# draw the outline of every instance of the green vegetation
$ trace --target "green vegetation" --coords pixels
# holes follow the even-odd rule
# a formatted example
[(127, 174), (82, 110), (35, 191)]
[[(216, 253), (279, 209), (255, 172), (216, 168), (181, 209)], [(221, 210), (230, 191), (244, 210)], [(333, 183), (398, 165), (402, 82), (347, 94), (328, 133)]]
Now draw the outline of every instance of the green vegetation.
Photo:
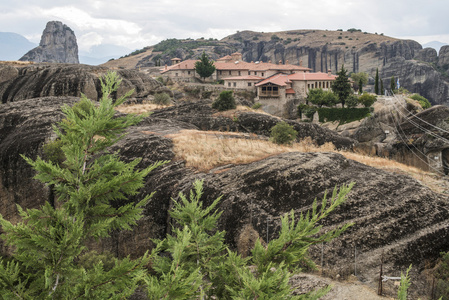
[(377, 100), (377, 98), (375, 95), (371, 95), (371, 94), (365, 92), (360, 96), (358, 100), (363, 106), (367, 108), (372, 106)]
[(329, 106), (331, 107), (338, 103), (338, 101), (337, 97), (333, 92), (329, 91), (324, 91), (324, 90), (320, 88), (318, 89), (310, 89), (307, 97), (307, 101), (311, 103), (320, 107), (325, 106)]
[(168, 39), (161, 42), (154, 46), (153, 51), (156, 52), (162, 52), (163, 55), (166, 55), (171, 57), (175, 57), (178, 50), (182, 49), (188, 52), (200, 47), (209, 46), (218, 46), (219, 42), (215, 40), (210, 40), (212, 39), (206, 40), (205, 39), (195, 40), (191, 39), (181, 40), (174, 38)]
[(411, 264), (410, 266), (407, 270), (405, 276), (401, 271), (401, 277), (400, 286), (398, 290), (398, 300), (407, 300), (407, 292), (410, 285), (409, 271), (411, 270), (412, 266)]
[(396, 83), (395, 78), (393, 75), (390, 80), (390, 89), (391, 91), (395, 91), (396, 89)]
[(364, 72), (359, 72), (357, 73), (351, 73), (350, 78), (354, 81), (355, 85), (355, 87), (354, 85), (355, 90), (359, 90), (360, 95), (362, 92), (363, 86), (367, 84), (368, 82), (368, 74)]
[[(109, 73), (101, 83), (103, 95), (98, 106), (84, 96), (74, 109), (67, 106), (62, 107), (65, 118), (54, 127), (65, 160), (59, 164), (43, 160), (39, 157), (35, 160), (23, 156), (36, 172), (36, 179), (52, 187), (57, 196), (56, 203), (47, 202), (38, 209), (24, 209), (18, 206), (21, 219), (12, 223), (0, 216), (2, 236), (6, 243), (14, 249), (10, 258), (0, 260), (0, 295), (5, 299), (114, 299), (130, 297), (143, 278), (144, 268), (150, 260), (147, 254), (133, 261), (129, 257), (121, 259), (113, 258), (112, 262), (105, 262), (88, 248), (86, 241), (108, 237), (112, 231), (129, 230), (142, 216), (143, 209), (151, 197), (151, 194), (136, 203), (127, 201), (128, 195), (134, 195), (143, 185), (145, 177), (155, 168), (164, 163), (158, 162), (142, 170), (136, 170), (139, 159), (127, 163), (120, 161), (116, 153), (110, 153), (106, 150), (121, 138), (126, 128), (139, 122), (144, 117), (129, 115), (116, 117), (114, 108), (123, 103), (132, 91), (114, 102), (109, 95), (117, 90), (120, 82), (116, 73)], [(87, 258), (95, 264), (85, 263)]]
[(360, 120), (369, 116), (370, 114), (370, 108), (318, 108), (319, 123), (339, 121), (339, 125), (340, 125)]
[(329, 287), (305, 295), (297, 296), (292, 295), (293, 290), (289, 284), (292, 270), (298, 271), (299, 266), (304, 265), (315, 266), (307, 256), (308, 249), (312, 245), (328, 241), (338, 236), (353, 224), (348, 224), (320, 235), (322, 225), (318, 225), (322, 219), (326, 217), (338, 206), (342, 204), (353, 185), (343, 186), (339, 189), (335, 188), (329, 202), (326, 192), (319, 206), (315, 199), (311, 211), (296, 218), (293, 211), (281, 218), (281, 227), (278, 238), (271, 240), (265, 247), (258, 239), (248, 257), (243, 257), (228, 248), (224, 242), (225, 232), (216, 230), (218, 220), (222, 214), (216, 208), (221, 198), (214, 200), (210, 206), (203, 208), (203, 183), (197, 180), (188, 197), (181, 193), (178, 200), (173, 199), (174, 208), (169, 212), (174, 222), (172, 229), (173, 233), (162, 240), (153, 240), (157, 245), (151, 254), (151, 272), (145, 278), (149, 299), (293, 299), (317, 299), (327, 293)]
[(431, 107), (431, 103), (424, 97), (418, 94), (413, 94), (410, 98), (419, 102), (419, 103), (423, 109), (426, 109)]
[(346, 31), (353, 33), (354, 32), (362, 32), (362, 30), (360, 29), (351, 28)]
[(210, 60), (209, 57), (205, 54), (204, 50), (203, 53), (200, 58), (200, 60), (195, 63), (195, 70), (200, 76), (200, 77), (204, 79), (211, 76), (215, 71), (214, 61)]
[(355, 108), (358, 104), (359, 102), (357, 96), (353, 94), (351, 94), (347, 97), (346, 102), (347, 109), (348, 108)]
[(233, 91), (224, 91), (222, 92), (221, 92), (218, 98), (213, 102), (212, 107), (212, 108), (217, 109), (220, 111), (230, 110), (231, 109), (235, 109), (236, 107), (236, 103), (233, 95)]
[(259, 102), (255, 103), (252, 107), (252, 109), (258, 109), (262, 107), (262, 104)]
[(163, 92), (164, 93), (158, 93), (154, 95), (154, 98), (153, 103), (159, 105), (169, 105), (171, 100), (171, 98), (167, 93)]
[(278, 41), (283, 40), (276, 35), (274, 33), (271, 37), (271, 40), (274, 41)]
[(342, 105), (343, 108), (346, 100), (352, 92), (352, 89), (348, 78), (347, 71), (344, 67), (345, 66), (342, 66), (340, 71), (336, 74), (338, 75), (331, 87), (332, 90), (336, 95), (339, 101)]
[(143, 49), (137, 50), (134, 51), (129, 54), (126, 55), (119, 58), (125, 58), (123, 57), (127, 58), (126, 57), (134, 56), (147, 51), (148, 49), (149, 51), (149, 47), (144, 47)]
[(379, 95), (379, 72), (377, 67), (376, 72), (375, 78), (374, 93), (377, 95)]
[(297, 108), (297, 113), (300, 118), (302, 118), (303, 113), (309, 120), (312, 120), (315, 113), (317, 109), (315, 106), (310, 106), (306, 104), (299, 104)]
[(273, 143), (280, 144), (291, 144), (296, 138), (298, 133), (292, 126), (288, 124), (284, 121), (278, 123), (270, 129), (271, 135), (270, 134), (270, 139)]

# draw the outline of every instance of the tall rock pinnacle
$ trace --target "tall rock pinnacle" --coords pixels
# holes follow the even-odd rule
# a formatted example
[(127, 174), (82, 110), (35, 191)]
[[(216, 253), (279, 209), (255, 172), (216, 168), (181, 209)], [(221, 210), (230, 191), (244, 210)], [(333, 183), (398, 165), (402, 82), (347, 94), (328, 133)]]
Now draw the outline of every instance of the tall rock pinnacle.
[(47, 23), (45, 30), (43, 32), (39, 46), (31, 50), (22, 57), (20, 61), (46, 62), (57, 63), (70, 63), (77, 64), (79, 63), (78, 54), (78, 48), (75, 34), (68, 26), (58, 21), (52, 21)]

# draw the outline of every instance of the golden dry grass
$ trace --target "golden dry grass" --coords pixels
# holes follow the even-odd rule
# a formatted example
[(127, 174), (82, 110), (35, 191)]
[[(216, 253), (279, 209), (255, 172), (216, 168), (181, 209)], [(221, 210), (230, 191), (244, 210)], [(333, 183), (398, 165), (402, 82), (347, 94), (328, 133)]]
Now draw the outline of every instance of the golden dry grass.
[(303, 140), (290, 146), (281, 145), (277, 145), (267, 140), (261, 139), (253, 134), (189, 130), (183, 130), (177, 133), (166, 135), (174, 141), (174, 149), (177, 159), (181, 159), (185, 161), (187, 167), (201, 171), (208, 171), (214, 168), (231, 164), (245, 164), (260, 160), (276, 154), (288, 152), (334, 152), (339, 153), (347, 158), (376, 168), (395, 173), (408, 175), (413, 177), (433, 190), (437, 192), (442, 192), (448, 187), (434, 174), (387, 159), (379, 157), (373, 157), (346, 151), (337, 151), (332, 143), (327, 143), (321, 146), (317, 146), (310, 137)]
[(146, 113), (159, 109), (167, 107), (172, 105), (165, 106), (167, 105), (160, 105), (149, 103), (142, 103), (144, 104), (139, 104), (125, 105), (123, 104), (117, 107), (116, 108), (117, 111), (128, 114), (141, 114)]

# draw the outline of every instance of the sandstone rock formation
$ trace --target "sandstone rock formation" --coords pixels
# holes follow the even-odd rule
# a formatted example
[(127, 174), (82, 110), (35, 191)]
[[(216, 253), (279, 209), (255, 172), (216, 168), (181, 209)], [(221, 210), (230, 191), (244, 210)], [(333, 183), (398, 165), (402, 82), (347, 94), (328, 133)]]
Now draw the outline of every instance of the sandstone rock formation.
[(39, 63), (43, 62), (54, 63), (66, 63), (77, 64), (79, 63), (78, 52), (78, 47), (75, 34), (68, 26), (58, 21), (52, 21), (47, 23), (45, 30), (43, 32), (39, 46), (31, 50), (18, 60), (23, 61), (31, 61)]
[[(314, 199), (322, 197), (325, 191), (341, 185), (356, 182), (347, 202), (331, 215), (323, 224), (326, 229), (348, 222), (355, 222), (353, 226), (338, 239), (312, 250), (311, 254), (320, 264), (321, 250), (324, 258), (323, 265), (326, 270), (343, 275), (352, 273), (355, 247), (358, 254), (358, 278), (373, 286), (379, 269), (380, 257), (384, 252), (384, 273), (395, 277), (411, 263), (415, 266), (415, 273), (423, 267), (426, 260), (432, 261), (438, 257), (440, 251), (449, 249), (449, 205), (447, 197), (433, 192), (410, 177), (389, 173), (346, 159), (342, 155), (333, 153), (288, 153), (274, 156), (249, 164), (214, 169), (208, 172), (199, 172), (186, 168), (182, 160), (174, 160), (173, 142), (164, 135), (168, 132), (189, 128), (210, 129), (229, 124), (206, 104), (187, 104), (183, 106), (158, 111), (138, 125), (130, 128), (129, 134), (111, 150), (119, 150), (123, 159), (144, 158), (139, 165), (143, 167), (157, 160), (172, 160), (146, 177), (146, 184), (139, 195), (129, 201), (134, 201), (151, 192), (157, 192), (145, 210), (145, 216), (132, 232), (116, 232), (108, 239), (96, 245), (100, 249), (106, 249), (120, 255), (139, 255), (152, 246), (149, 238), (161, 237), (170, 230), (170, 219), (167, 212), (179, 191), (187, 192), (195, 179), (204, 179), (204, 203), (210, 203), (220, 195), (224, 195), (219, 207), (223, 212), (219, 227), (227, 231), (226, 240), (233, 247), (238, 247), (240, 239), (247, 239), (244, 229), (252, 228), (265, 240), (275, 237), (279, 228), (280, 215), (293, 210), (298, 214), (309, 209)], [(64, 97), (47, 97), (5, 103), (0, 106), (0, 194), (1, 200), (0, 213), (8, 219), (17, 220), (16, 203), (28, 208), (40, 206), (44, 200), (54, 201), (51, 191), (32, 179), (33, 171), (18, 154), (34, 157), (42, 154), (42, 144), (52, 138), (50, 125), (62, 117), (58, 108), (62, 103), (73, 104), (76, 98)], [(260, 117), (249, 113), (239, 115), (236, 127), (260, 134), (264, 133), (273, 121), (270, 117)], [(417, 273), (414, 282), (423, 285), (424, 281)], [(317, 129), (312, 126), (303, 128), (312, 132)], [(199, 112), (194, 119), (194, 110)]]
[[(0, 78), (0, 99), (2, 99), (2, 103), (40, 97), (53, 96), (74, 96), (79, 97), (84, 93), (89, 99), (96, 100), (101, 96), (101, 87), (99, 78), (105, 75), (108, 69), (100, 67), (82, 65), (66, 64), (48, 65), (50, 64), (34, 64), (34, 65), (13, 67), (0, 65), (0, 75), (4, 74), (11, 74), (4, 81)], [(135, 91), (131, 97), (136, 99), (136, 101), (141, 101), (156, 92), (167, 91), (167, 88), (157, 81), (135, 70), (119, 70), (117, 71), (122, 79), (122, 83), (115, 97), (122, 95), (133, 88)]]
[[(381, 34), (372, 34), (356, 30), (347, 31), (315, 30), (295, 30), (291, 31), (264, 33), (248, 31), (242, 31), (224, 38), (219, 41), (198, 41), (186, 40), (176, 48), (167, 48), (161, 47), (163, 51), (153, 51), (154, 47), (149, 47), (140, 54), (106, 63), (105, 66), (130, 68), (149, 67), (154, 66), (156, 61), (170, 65), (170, 59), (176, 56), (182, 59), (198, 58), (204, 50), (213, 60), (237, 51), (241, 53), (245, 61), (267, 61), (298, 64), (311, 68), (313, 72), (326, 72), (330, 69), (335, 75), (342, 65), (350, 72), (366, 72), (371, 76), (370, 85), (365, 89), (374, 91), (373, 87), (376, 70), (378, 68), (380, 77), (384, 82), (384, 87), (388, 88), (392, 76), (400, 79), (400, 85), (411, 92), (418, 93), (427, 98), (433, 104), (443, 104), (449, 106), (449, 81), (448, 77), (449, 63), (449, 45), (441, 48), (438, 57), (435, 50), (430, 48), (423, 49), (421, 45), (415, 41), (398, 39), (385, 36)], [(199, 46), (192, 49), (194, 42)]]

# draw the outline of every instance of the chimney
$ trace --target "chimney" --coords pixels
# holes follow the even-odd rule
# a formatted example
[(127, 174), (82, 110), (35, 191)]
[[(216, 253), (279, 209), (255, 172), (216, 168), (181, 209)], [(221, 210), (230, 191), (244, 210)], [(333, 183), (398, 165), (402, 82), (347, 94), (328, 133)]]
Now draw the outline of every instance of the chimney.
[(282, 60), (279, 60), (279, 64), (282, 64)]
[(284, 64), (288, 65), (289, 64), (289, 60), (286, 60), (286, 63)]
[(302, 66), (303, 61), (301, 59), (299, 62), (299, 66)]
[(270, 60), (267, 62), (272, 63), (272, 61)]
[(168, 68), (166, 63), (165, 66), (165, 70), (169, 69)]
[(328, 76), (331, 76), (331, 69), (328, 69)]

